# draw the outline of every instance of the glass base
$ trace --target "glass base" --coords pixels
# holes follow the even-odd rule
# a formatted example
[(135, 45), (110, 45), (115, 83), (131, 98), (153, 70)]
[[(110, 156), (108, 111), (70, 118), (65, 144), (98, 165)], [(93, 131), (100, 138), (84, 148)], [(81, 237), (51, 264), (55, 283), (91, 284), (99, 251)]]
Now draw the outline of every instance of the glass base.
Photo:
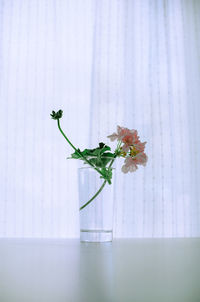
[(111, 242), (113, 238), (113, 234), (112, 230), (91, 230), (81, 229), (80, 232), (80, 241), (83, 242)]

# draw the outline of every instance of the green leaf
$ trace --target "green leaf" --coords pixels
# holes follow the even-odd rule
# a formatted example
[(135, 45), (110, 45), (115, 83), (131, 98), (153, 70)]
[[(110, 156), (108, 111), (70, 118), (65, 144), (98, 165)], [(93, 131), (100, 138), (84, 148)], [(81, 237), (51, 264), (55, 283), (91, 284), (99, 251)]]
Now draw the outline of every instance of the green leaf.
[[(78, 159), (82, 157), (79, 153), (80, 151), (81, 153), (80, 149), (76, 149), (78, 150), (76, 151), (75, 152), (71, 154), (71, 158), (76, 159)], [(78, 152), (77, 153), (77, 151), (78, 151)]]
[(103, 178), (107, 180), (109, 184), (111, 184), (112, 174), (112, 168), (107, 168), (103, 167), (101, 170), (101, 171), (103, 174), (104, 175), (99, 177), (102, 178)]
[(107, 153), (103, 153), (102, 157), (107, 157), (114, 158), (115, 156), (116, 155), (110, 152), (105, 152)]
[[(93, 165), (99, 168), (101, 168), (106, 167), (109, 162), (115, 157), (115, 154), (107, 151), (110, 151), (111, 149), (110, 147), (101, 142), (97, 148), (91, 149), (85, 149), (82, 151), (81, 152), (79, 148), (77, 153), (76, 150), (72, 155), (71, 153), (71, 158), (75, 159), (79, 159), (83, 160), (87, 164), (83, 157), (87, 158), (88, 161)], [(81, 155), (79, 153), (80, 151)]]

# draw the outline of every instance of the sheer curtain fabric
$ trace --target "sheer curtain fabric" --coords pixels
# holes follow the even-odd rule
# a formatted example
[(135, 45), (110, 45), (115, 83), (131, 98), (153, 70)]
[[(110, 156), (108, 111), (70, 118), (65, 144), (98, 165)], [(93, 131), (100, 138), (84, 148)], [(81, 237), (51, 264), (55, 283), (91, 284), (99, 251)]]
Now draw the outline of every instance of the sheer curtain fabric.
[(62, 127), (78, 148), (96, 147), (99, 141), (109, 143), (107, 136), (115, 131), (117, 125), (137, 129), (142, 141), (147, 141), (148, 164), (145, 168), (141, 167), (136, 173), (124, 175), (121, 171), (122, 161), (117, 161), (114, 188), (115, 193), (114, 232), (115, 237), (194, 237), (200, 235), (200, 137), (199, 133), (200, 93), (200, 2), (196, 0), (184, 1), (140, 0), (113, 0), (109, 1), (87, 0), (47, 0), (41, 1), (9, 0), (0, 2), (0, 97), (1, 101), (0, 154), (1, 171), (0, 176), (0, 237), (79, 237), (79, 230), (77, 172), (77, 161), (65, 160), (73, 151), (59, 133), (55, 122), (50, 119), (51, 110), (63, 109), (64, 115), (61, 121)]

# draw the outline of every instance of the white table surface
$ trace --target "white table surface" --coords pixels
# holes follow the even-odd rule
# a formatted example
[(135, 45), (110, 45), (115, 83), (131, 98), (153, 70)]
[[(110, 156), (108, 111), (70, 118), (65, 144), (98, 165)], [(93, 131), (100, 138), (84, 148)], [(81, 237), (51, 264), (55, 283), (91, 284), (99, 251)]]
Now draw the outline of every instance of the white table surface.
[(144, 302), (200, 302), (200, 239), (117, 239), (110, 243), (99, 244), (91, 243), (81, 243), (76, 239), (0, 239), (0, 302), (81, 302), (113, 302)]

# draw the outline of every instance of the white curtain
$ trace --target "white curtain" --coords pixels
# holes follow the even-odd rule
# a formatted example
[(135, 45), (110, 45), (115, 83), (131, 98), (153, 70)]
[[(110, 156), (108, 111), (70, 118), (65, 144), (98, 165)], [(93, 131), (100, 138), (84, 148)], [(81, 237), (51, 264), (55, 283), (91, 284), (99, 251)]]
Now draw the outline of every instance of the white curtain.
[(106, 136), (115, 131), (117, 125), (137, 129), (142, 141), (147, 141), (148, 164), (133, 174), (123, 175), (120, 170), (122, 163), (119, 159), (116, 168), (115, 191), (114, 237), (191, 237), (200, 236), (200, 119), (200, 1), (160, 0), (85, 0), (0, 0), (0, 99), (1, 104), (0, 153), (0, 237), (79, 237), (79, 230), (77, 172), (77, 161), (65, 160), (73, 151), (58, 131), (55, 121), (50, 119), (51, 110), (63, 109), (64, 115), (61, 121), (62, 127), (76, 146), (82, 149), (88, 147), (96, 147), (100, 141), (110, 144)]

